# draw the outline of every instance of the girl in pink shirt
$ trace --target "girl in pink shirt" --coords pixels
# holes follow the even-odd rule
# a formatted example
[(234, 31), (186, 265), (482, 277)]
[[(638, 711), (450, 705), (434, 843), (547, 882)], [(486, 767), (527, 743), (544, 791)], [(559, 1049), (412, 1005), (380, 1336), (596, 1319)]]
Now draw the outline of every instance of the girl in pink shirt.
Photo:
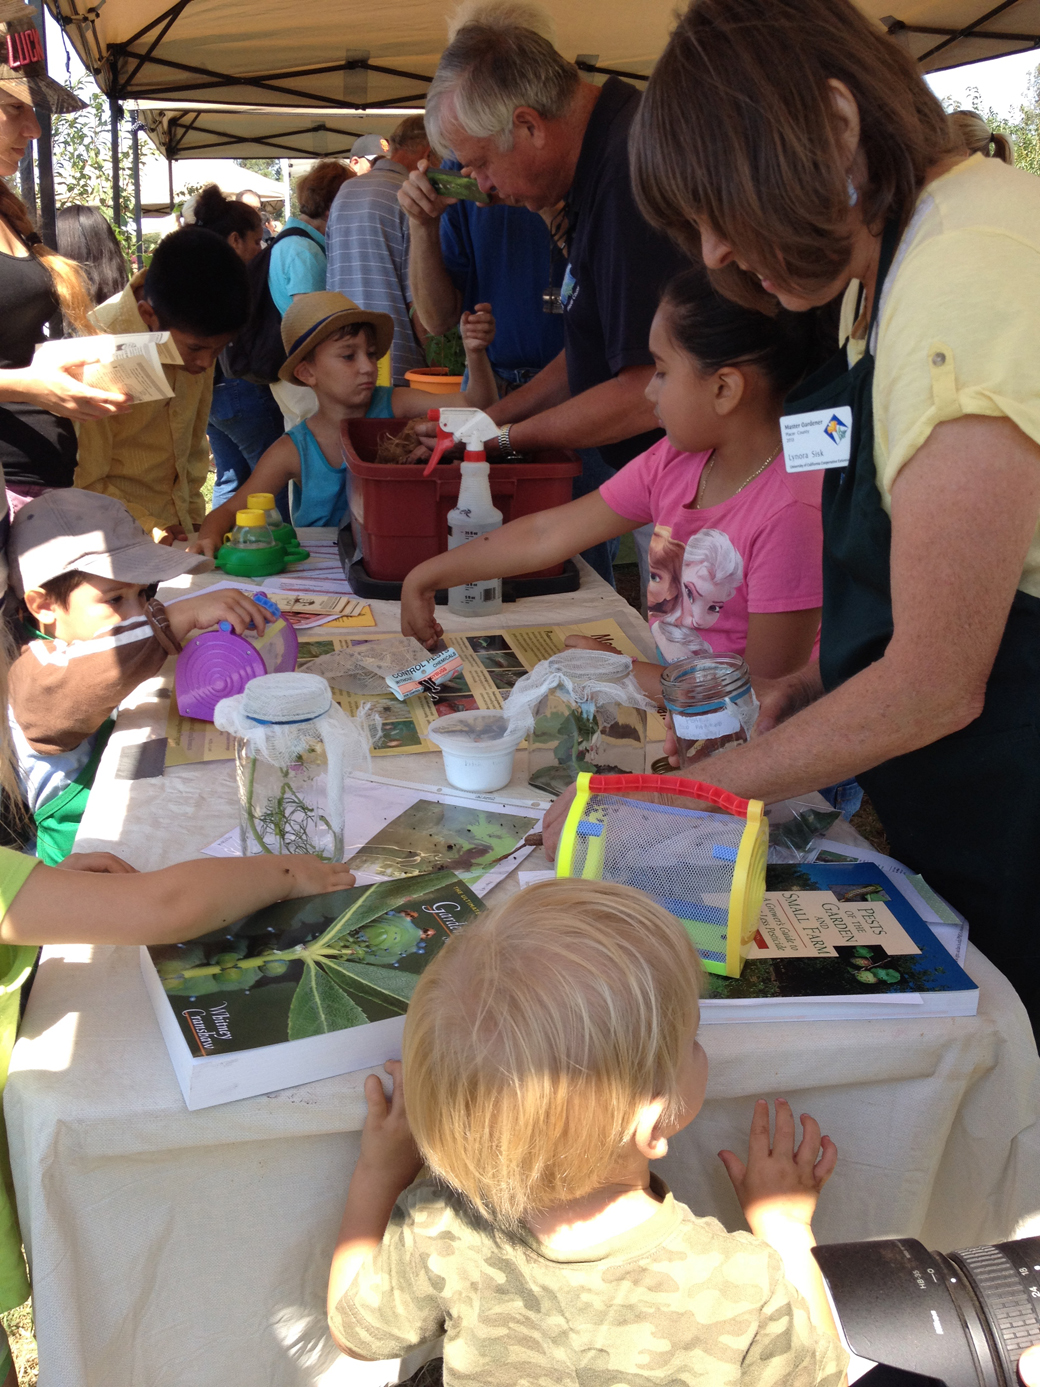
[[(781, 311), (772, 319), (718, 296), (703, 272), (690, 270), (669, 283), (652, 324), (649, 346), (657, 369), (646, 390), (668, 437), (630, 462), (598, 491), (560, 507), (524, 517), (475, 542), (437, 556), (410, 571), (402, 591), (402, 630), (430, 644), (441, 635), (433, 614), (436, 588), (547, 567), (600, 542), (654, 523), (647, 597), (650, 624), (661, 663), (666, 664), (703, 650), (743, 654), (754, 677), (775, 678), (792, 672), (809, 661), (817, 635), (822, 601), (820, 473), (787, 474), (781, 449), (779, 419), (784, 396), (816, 363), (815, 325), (811, 318)], [(660, 665), (638, 663), (635, 672), (647, 693), (660, 694)], [(589, 638), (570, 637), (567, 644), (598, 648)]]

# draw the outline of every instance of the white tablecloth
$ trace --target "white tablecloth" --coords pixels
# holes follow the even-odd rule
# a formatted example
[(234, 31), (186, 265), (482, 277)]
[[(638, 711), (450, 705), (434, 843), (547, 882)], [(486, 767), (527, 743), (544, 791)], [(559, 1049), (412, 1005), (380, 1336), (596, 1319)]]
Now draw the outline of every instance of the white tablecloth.
[[(131, 949), (48, 949), (34, 985), (7, 1083), (5, 1110), (22, 1227), (32, 1269), (43, 1387), (364, 1387), (398, 1380), (399, 1364), (361, 1365), (339, 1357), (325, 1332), (324, 1305), (328, 1267), (363, 1118), (363, 1072), (194, 1113), (186, 1111)], [(839, 1148), (839, 1169), (822, 1197), (816, 1224), (822, 1242), (905, 1234), (942, 1249), (1005, 1238), (1040, 1208), (1040, 1068), (1024, 1011), (1007, 981), (970, 946), (967, 967), (982, 989), (977, 1018), (707, 1026), (701, 1033), (711, 1064), (707, 1103), (694, 1123), (674, 1140), (661, 1174), (693, 1209), (742, 1227), (739, 1211), (716, 1152), (744, 1147), (754, 1097), (782, 1096), (818, 1117)], [(116, 850), (142, 870), (189, 858), (235, 823), (237, 810), (230, 762), (180, 768), (155, 779), (118, 779), (122, 752), (163, 725), (156, 680), (119, 719), (77, 842), (79, 850)], [(472, 630), (613, 618), (646, 650), (648, 635), (637, 614), (583, 566), (583, 589), (568, 597), (524, 601)], [(432, 785), (442, 782), (439, 755), (379, 759), (377, 770)], [(396, 630), (397, 607), (376, 602), (378, 629)], [(496, 891), (517, 890), (515, 874)], [(523, 868), (544, 866), (537, 852)]]

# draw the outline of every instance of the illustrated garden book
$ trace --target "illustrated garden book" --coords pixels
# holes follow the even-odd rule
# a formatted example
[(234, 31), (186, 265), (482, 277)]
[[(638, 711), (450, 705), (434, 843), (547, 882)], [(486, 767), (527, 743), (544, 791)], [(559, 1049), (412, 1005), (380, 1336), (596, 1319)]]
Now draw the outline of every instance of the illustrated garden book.
[(977, 1013), (979, 989), (935, 935), (928, 922), (927, 904), (915, 909), (913, 888), (906, 881), (897, 885), (881, 866), (868, 862), (840, 864), (815, 862), (767, 866), (765, 898), (757, 936), (748, 949), (740, 979), (709, 975), (702, 1010), (703, 1022), (833, 1019), (856, 1020), (972, 1015)]
[(455, 931), (484, 910), (481, 900), (451, 871), (441, 871), (275, 904), (256, 912), (226, 929), (183, 944), (141, 948), (141, 969), (186, 1105), (193, 1110), (373, 1066), (399, 1056), (406, 1008), (422, 971)]

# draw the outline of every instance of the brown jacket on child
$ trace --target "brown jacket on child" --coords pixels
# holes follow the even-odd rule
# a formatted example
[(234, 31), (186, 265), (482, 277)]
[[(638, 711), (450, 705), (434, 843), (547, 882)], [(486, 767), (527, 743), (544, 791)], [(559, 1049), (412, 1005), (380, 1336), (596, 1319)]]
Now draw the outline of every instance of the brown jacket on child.
[(142, 681), (158, 674), (169, 655), (179, 653), (181, 647), (171, 631), (163, 604), (154, 599), (148, 603), (145, 614), (108, 629), (92, 639), (69, 643), (55, 639), (29, 639), (9, 669), (9, 701), (13, 717), (33, 750), (46, 756), (73, 750), (101, 727), (117, 706)]

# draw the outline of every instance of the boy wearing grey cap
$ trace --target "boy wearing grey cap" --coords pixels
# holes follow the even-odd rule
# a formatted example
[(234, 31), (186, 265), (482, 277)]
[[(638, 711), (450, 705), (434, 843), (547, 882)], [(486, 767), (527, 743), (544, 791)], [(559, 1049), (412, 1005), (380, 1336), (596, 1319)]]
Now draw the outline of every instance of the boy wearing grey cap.
[(98, 764), (114, 723), (113, 710), (144, 680), (157, 674), (189, 632), (227, 621), (240, 633), (253, 623), (262, 634), (266, 614), (245, 593), (234, 590), (195, 594), (166, 608), (154, 598), (158, 584), (206, 565), (204, 559), (152, 542), (120, 502), (106, 495), (70, 488), (51, 491), (23, 506), (12, 523), (8, 549), (11, 587), (21, 601), (11, 632), (20, 650), (10, 669), (8, 715), (19, 783), (36, 826), (38, 858), (51, 866), (70, 854)]

